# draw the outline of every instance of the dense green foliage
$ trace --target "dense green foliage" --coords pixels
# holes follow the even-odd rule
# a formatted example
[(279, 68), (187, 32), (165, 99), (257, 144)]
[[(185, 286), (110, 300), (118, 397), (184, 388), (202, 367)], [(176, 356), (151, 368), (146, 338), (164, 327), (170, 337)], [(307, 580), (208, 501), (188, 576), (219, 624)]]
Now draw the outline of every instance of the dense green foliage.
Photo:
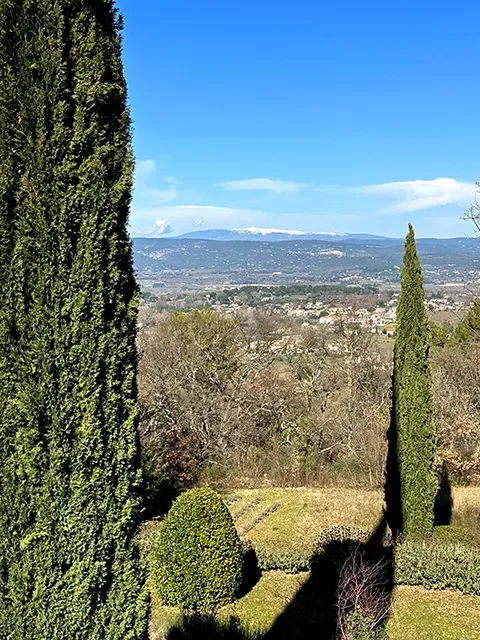
[(241, 585), (243, 556), (241, 544), (230, 513), (219, 495), (207, 488), (197, 488), (184, 493), (176, 500), (165, 519), (156, 544), (154, 555), (154, 582), (160, 598), (166, 605), (174, 605), (190, 610), (211, 611), (229, 602), (233, 601)]
[(461, 343), (472, 339), (479, 340), (480, 332), (480, 299), (477, 299), (469, 310), (465, 317), (457, 326), (454, 333), (454, 340), (459, 343)]
[(303, 548), (290, 548), (278, 547), (274, 545), (267, 546), (256, 543), (253, 545), (256, 555), (259, 568), (263, 571), (282, 571), (293, 574), (309, 570), (312, 556), (312, 550)]
[(464, 544), (470, 547), (480, 549), (480, 540), (470, 531), (459, 526), (449, 525), (443, 526), (436, 526), (433, 531), (432, 538), (432, 542), (435, 544), (456, 544), (454, 543)]
[(351, 542), (363, 543), (367, 542), (371, 535), (369, 531), (361, 529), (360, 528), (346, 525), (337, 525), (324, 530), (317, 539), (316, 550), (319, 553), (332, 542), (336, 543)]
[[(435, 453), (435, 432), (433, 420), (433, 399), (432, 378), (429, 360), (430, 337), (428, 319), (425, 307), (422, 271), (416, 248), (413, 228), (410, 224), (406, 240), (403, 266), (401, 275), (402, 285), (400, 298), (397, 310), (397, 335), (394, 352), (392, 423), (389, 436), (389, 458), (387, 462), (387, 479), (386, 494), (388, 515), (393, 529), (408, 532), (428, 532), (432, 530), (434, 521), (434, 503), (437, 484), (433, 466)], [(399, 497), (395, 505), (395, 491)], [(398, 514), (393, 513), (397, 508)]]
[(387, 638), (386, 633), (381, 627), (379, 630), (374, 617), (370, 615), (365, 615), (359, 608), (348, 616), (347, 625), (347, 640), (383, 640)]
[(2, 0), (0, 8), (0, 376), (0, 636), (12, 640), (136, 640), (146, 636), (147, 596), (138, 557), (139, 483), (137, 432), (135, 324), (137, 300), (127, 228), (133, 169), (129, 113), (121, 57), (120, 22), (112, 0)]
[(422, 537), (414, 535), (408, 536), (405, 541), (395, 547), (395, 571), (394, 578), (396, 584), (417, 585), (433, 589), (457, 589), (466, 594), (480, 595), (480, 550), (478, 541), (467, 532), (463, 532), (454, 527), (441, 527), (441, 532), (434, 532), (433, 536)]

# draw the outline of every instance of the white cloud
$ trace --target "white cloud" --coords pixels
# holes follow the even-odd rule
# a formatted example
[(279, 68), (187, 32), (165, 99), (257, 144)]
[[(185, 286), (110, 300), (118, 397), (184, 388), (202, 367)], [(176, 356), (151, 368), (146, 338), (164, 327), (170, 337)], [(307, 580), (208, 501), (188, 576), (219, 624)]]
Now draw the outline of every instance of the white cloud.
[(171, 221), (170, 230), (173, 224), (178, 233), (202, 227), (211, 228), (231, 228), (255, 223), (264, 224), (271, 215), (260, 211), (208, 205), (166, 205), (161, 207), (143, 208), (133, 208), (132, 213), (132, 221), (135, 227), (133, 232), (142, 235), (150, 235), (152, 231), (143, 231), (147, 225), (151, 226), (154, 220), (163, 221)]
[(433, 180), (418, 180), (368, 185), (358, 188), (359, 193), (381, 198), (399, 200), (393, 204), (384, 208), (383, 213), (405, 213), (453, 204), (465, 204), (472, 201), (475, 193), (475, 185), (458, 181), (452, 178), (437, 178)]
[(271, 191), (278, 194), (289, 193), (295, 193), (304, 189), (307, 185), (303, 183), (290, 182), (278, 180), (273, 180), (269, 178), (258, 178), (254, 179), (247, 179), (243, 180), (218, 183), (218, 185), (227, 190), (252, 190)]
[(151, 174), (156, 171), (156, 165), (154, 159), (149, 159), (136, 162), (136, 176), (143, 176)]
[(172, 232), (172, 230), (171, 223), (165, 219), (160, 219), (155, 222), (155, 226), (153, 232), (154, 234), (158, 235), (162, 235), (167, 234)]

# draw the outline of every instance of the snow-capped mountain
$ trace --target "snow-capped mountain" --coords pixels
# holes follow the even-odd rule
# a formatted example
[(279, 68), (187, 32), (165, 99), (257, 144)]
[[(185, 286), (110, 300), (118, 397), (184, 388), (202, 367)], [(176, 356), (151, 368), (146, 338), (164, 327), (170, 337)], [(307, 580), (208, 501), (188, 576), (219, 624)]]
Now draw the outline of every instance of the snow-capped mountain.
[(342, 240), (347, 241), (380, 239), (382, 237), (366, 234), (353, 234), (334, 232), (308, 232), (296, 230), (287, 230), (271, 228), (262, 228), (251, 227), (243, 229), (221, 229), (199, 230), (178, 236), (182, 239), (187, 239), (228, 241), (237, 240), (260, 241), (314, 240), (337, 241)]

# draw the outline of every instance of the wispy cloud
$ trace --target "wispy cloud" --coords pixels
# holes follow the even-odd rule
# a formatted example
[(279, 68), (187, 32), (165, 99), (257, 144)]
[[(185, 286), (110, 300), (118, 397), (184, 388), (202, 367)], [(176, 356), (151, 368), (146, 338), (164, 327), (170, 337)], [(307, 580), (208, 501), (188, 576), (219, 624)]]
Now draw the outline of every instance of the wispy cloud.
[[(136, 198), (141, 200), (150, 206), (156, 206), (172, 202), (178, 199), (180, 194), (177, 188), (178, 182), (176, 178), (170, 175), (156, 177), (157, 169), (154, 159), (145, 160), (137, 161), (135, 178), (136, 190)], [(160, 181), (163, 182), (163, 186), (157, 187), (150, 186)]]
[(306, 188), (307, 184), (303, 183), (291, 182), (279, 180), (273, 180), (269, 178), (255, 178), (253, 179), (248, 179), (218, 183), (219, 186), (226, 190), (237, 191), (271, 191), (278, 194), (291, 193), (296, 193)]
[(154, 159), (149, 159), (145, 160), (141, 160), (136, 162), (136, 176), (138, 177), (148, 175), (154, 173), (156, 170), (156, 165)]
[(172, 202), (178, 199), (179, 193), (175, 186), (173, 184), (167, 189), (148, 189), (143, 192), (143, 196), (149, 203), (153, 205), (157, 205)]
[(432, 180), (417, 180), (368, 185), (358, 188), (358, 192), (371, 196), (397, 201), (381, 210), (386, 213), (404, 213), (444, 206), (451, 204), (466, 204), (474, 199), (475, 185), (470, 183), (460, 182), (452, 178), (437, 178)]

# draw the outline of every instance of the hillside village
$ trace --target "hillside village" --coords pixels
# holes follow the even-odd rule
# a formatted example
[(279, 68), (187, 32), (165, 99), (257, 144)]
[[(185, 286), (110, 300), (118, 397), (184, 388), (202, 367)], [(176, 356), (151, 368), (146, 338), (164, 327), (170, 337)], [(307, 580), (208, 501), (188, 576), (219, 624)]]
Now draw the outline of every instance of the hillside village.
[[(333, 327), (341, 323), (358, 325), (372, 332), (393, 337), (396, 332), (396, 314), (400, 291), (378, 291), (374, 293), (366, 291), (367, 297), (354, 295), (349, 287), (332, 287), (332, 295), (328, 294), (316, 299), (309, 296), (287, 295), (283, 296), (275, 294), (276, 286), (256, 285), (261, 290), (268, 290), (270, 295), (251, 296), (250, 291), (256, 288), (251, 286), (234, 289), (226, 289), (216, 286), (202, 290), (171, 291), (167, 293), (159, 293), (159, 289), (144, 288), (142, 294), (144, 307), (152, 307), (160, 311), (187, 310), (206, 307), (225, 314), (236, 314), (251, 308), (259, 308), (272, 314), (294, 319), (305, 324), (317, 324), (327, 327)], [(431, 318), (443, 321), (446, 317), (454, 325), (471, 305), (474, 299), (472, 292), (468, 289), (447, 284), (431, 291), (426, 303)]]

